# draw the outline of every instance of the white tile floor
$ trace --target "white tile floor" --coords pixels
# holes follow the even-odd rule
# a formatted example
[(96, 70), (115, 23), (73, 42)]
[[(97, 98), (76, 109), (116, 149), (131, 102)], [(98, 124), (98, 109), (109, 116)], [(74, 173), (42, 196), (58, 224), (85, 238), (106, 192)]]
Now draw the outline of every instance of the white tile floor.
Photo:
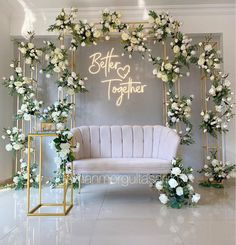
[[(236, 245), (236, 233), (235, 224), (236, 220), (235, 197), (235, 183), (232, 179), (224, 189), (208, 189), (196, 187), (202, 196), (200, 204), (195, 208), (185, 208), (181, 210), (174, 210), (164, 206), (159, 203), (157, 193), (146, 185), (131, 185), (124, 187), (117, 185), (102, 184), (88, 185), (84, 186), (80, 195), (76, 192), (75, 197), (75, 204), (69, 215), (65, 217), (26, 217), (26, 191), (0, 191), (0, 245), (65, 245), (69, 244), (90, 245), (128, 245), (139, 244), (172, 245), (176, 244), (191, 245)], [(47, 198), (52, 198), (53, 193), (59, 194), (60, 190), (46, 190)]]

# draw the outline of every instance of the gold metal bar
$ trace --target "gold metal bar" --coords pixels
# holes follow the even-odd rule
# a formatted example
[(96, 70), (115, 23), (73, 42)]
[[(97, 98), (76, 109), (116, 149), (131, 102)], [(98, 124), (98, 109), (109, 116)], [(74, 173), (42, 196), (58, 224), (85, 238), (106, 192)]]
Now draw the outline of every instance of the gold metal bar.
[(28, 157), (27, 172), (27, 211), (29, 214), (30, 208), (30, 150), (31, 136), (28, 136)]
[(31, 214), (35, 212), (37, 210), (43, 205), (39, 204), (36, 206), (27, 213), (29, 214), (30, 213)]
[(39, 146), (40, 145), (39, 160), (39, 204), (41, 204), (42, 200), (42, 135), (40, 138)]
[(67, 178), (65, 173), (64, 175), (64, 183), (63, 188), (64, 186), (63, 191), (64, 189), (63, 196), (63, 210), (65, 214), (66, 211), (66, 199), (67, 185)]

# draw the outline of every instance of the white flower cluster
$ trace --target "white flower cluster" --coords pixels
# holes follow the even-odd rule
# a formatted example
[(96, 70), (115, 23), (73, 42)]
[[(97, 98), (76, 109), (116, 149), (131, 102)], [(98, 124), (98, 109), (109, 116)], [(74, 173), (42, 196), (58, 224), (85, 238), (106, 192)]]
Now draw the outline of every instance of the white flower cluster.
[(77, 13), (77, 9), (73, 8), (72, 7), (70, 13), (66, 13), (64, 9), (62, 9), (60, 13), (56, 18), (56, 19), (55, 23), (48, 28), (48, 31), (58, 31), (59, 33), (59, 39), (63, 39), (63, 35), (66, 33), (70, 33), (72, 30), (74, 26), (74, 25), (73, 21), (75, 20)]
[(193, 62), (196, 54), (196, 47), (191, 44), (192, 40), (193, 39), (189, 38), (185, 35), (180, 32), (177, 32), (174, 37), (173, 43), (172, 41), (170, 44), (170, 45), (173, 51), (174, 55), (177, 59), (177, 60), (185, 65), (187, 65), (190, 61)]
[[(27, 163), (22, 159), (20, 159), (20, 169), (13, 178), (14, 186), (15, 189), (17, 190), (25, 188), (27, 184), (28, 175), (27, 168)], [(37, 170), (37, 166), (36, 164), (32, 164), (30, 168), (30, 186), (36, 188), (38, 188), (39, 176), (36, 172)]]
[(100, 23), (102, 26), (102, 32), (106, 35), (105, 38), (107, 40), (109, 40), (109, 36), (107, 35), (109, 32), (120, 31), (126, 28), (127, 27), (125, 24), (121, 23), (121, 15), (120, 13), (115, 11), (113, 12), (109, 11), (108, 9), (104, 9), (102, 13), (102, 19)]
[(65, 89), (67, 94), (72, 95), (79, 92), (87, 92), (84, 81), (87, 80), (87, 77), (83, 78), (84, 79), (80, 78), (80, 75), (75, 73), (76, 72), (71, 72), (71, 73), (67, 70), (65, 70), (65, 71), (62, 76), (61, 76), (57, 82), (59, 91), (60, 90), (63, 89)]
[(57, 48), (52, 42), (48, 41), (44, 41), (44, 42), (47, 46), (46, 51), (47, 49), (47, 52), (45, 56), (45, 59), (48, 63), (47, 67), (43, 70), (48, 74), (45, 76), (50, 77), (50, 72), (55, 71), (53, 72), (59, 73), (65, 70), (68, 66), (67, 54), (65, 48), (62, 44), (60, 48)]
[(40, 119), (46, 122), (49, 122), (56, 123), (57, 130), (64, 130), (65, 126), (64, 125), (66, 122), (71, 113), (72, 108), (73, 110), (74, 104), (69, 102), (65, 100), (61, 100), (63, 101), (56, 102), (52, 105), (47, 107), (40, 116)]
[(9, 139), (9, 143), (5, 146), (6, 150), (9, 151), (15, 150), (16, 151), (20, 150), (24, 148), (26, 143), (26, 138), (25, 134), (22, 133), (22, 130), (17, 128), (18, 127), (12, 127), (14, 128), (9, 128), (4, 130), (6, 134), (1, 137), (4, 139), (4, 140), (8, 138)]
[(194, 181), (194, 177), (192, 173), (192, 168), (184, 168), (182, 164), (180, 159), (173, 159), (172, 162), (172, 167), (169, 174), (168, 174), (161, 180), (156, 182), (155, 186), (156, 186), (157, 190), (161, 191), (163, 193), (159, 195), (159, 199), (161, 203), (166, 204), (172, 207), (173, 208), (180, 208), (184, 205), (188, 204), (194, 204), (198, 202), (200, 198), (200, 194), (196, 193), (194, 193), (194, 189), (192, 185), (190, 183)]
[(204, 165), (204, 166), (199, 172), (204, 174), (208, 179), (209, 182), (211, 182), (215, 181), (220, 183), (221, 181), (225, 179), (229, 179), (232, 172), (233, 171), (235, 170), (236, 166), (235, 164), (231, 164), (231, 163), (227, 161), (225, 162), (218, 160), (216, 156), (217, 154), (216, 152), (212, 152), (211, 156), (207, 156), (207, 164)]
[(25, 58), (25, 63), (30, 65), (32, 66), (35, 62), (39, 62), (39, 60), (42, 55), (43, 54), (41, 49), (37, 49), (32, 41), (33, 35), (30, 39), (30, 41), (25, 43), (26, 42), (20, 42), (18, 46), (18, 50), (22, 53), (24, 58)]
[(101, 36), (101, 31), (95, 28), (93, 23), (89, 24), (86, 19), (82, 21), (78, 21), (80, 22), (74, 26), (72, 34), (71, 46), (70, 48), (71, 50), (75, 50), (77, 49), (79, 45), (83, 47), (84, 47), (87, 45), (93, 44), (96, 45), (97, 43), (97, 42)]
[(149, 11), (149, 22), (152, 26), (150, 32), (154, 37), (155, 41), (160, 41), (158, 42), (165, 40), (167, 37), (172, 35), (177, 32), (180, 25), (181, 24), (177, 21), (171, 16), (166, 12), (162, 12), (161, 14), (157, 14), (157, 13), (153, 11)]
[(201, 53), (197, 62), (199, 68), (203, 69), (203, 70), (208, 77), (210, 77), (211, 81), (215, 79), (215, 75), (219, 72), (220, 68), (220, 64), (222, 63), (221, 53), (218, 49), (217, 51), (208, 41), (204, 43), (200, 42), (199, 45), (199, 46), (203, 48), (203, 52)]
[[(42, 106), (43, 102), (33, 98), (25, 98), (22, 103), (19, 110), (18, 109), (16, 118), (18, 119), (22, 119), (26, 121), (30, 121), (31, 117), (32, 116), (36, 116), (40, 113), (40, 109)], [(32, 94), (33, 96), (35, 95), (33, 94)]]
[(188, 98), (185, 97), (179, 98), (178, 95), (175, 95), (170, 91), (166, 93), (168, 94), (166, 95), (170, 96), (169, 100), (167, 103), (168, 112), (167, 113), (169, 120), (169, 125), (172, 126), (177, 122), (182, 121), (188, 121), (191, 115), (191, 106), (194, 96), (192, 95)]
[(200, 126), (205, 134), (207, 132), (214, 137), (217, 137), (217, 132), (221, 133), (227, 131), (227, 123), (226, 123), (223, 121), (221, 113), (220, 113), (216, 111), (203, 111), (202, 110), (201, 115), (203, 119), (202, 122)]
[(131, 54), (128, 56), (131, 58), (133, 56), (131, 55), (134, 51), (137, 51), (143, 54), (143, 58), (144, 56), (143, 52), (147, 51), (147, 47), (145, 42), (147, 41), (147, 37), (146, 39), (144, 32), (143, 27), (142, 25), (137, 26), (139, 27), (131, 28), (130, 27), (129, 32), (123, 32), (121, 36), (122, 41), (124, 44), (124, 49)]
[(164, 61), (159, 57), (157, 57), (155, 62), (157, 65), (157, 69), (156, 67), (153, 71), (153, 75), (160, 79), (164, 82), (169, 83), (175, 83), (179, 78), (183, 76), (180, 72), (180, 69), (181, 67), (178, 61), (170, 62), (168, 59)]
[(3, 82), (4, 86), (10, 89), (10, 94), (12, 95), (15, 93), (21, 96), (29, 96), (33, 91), (33, 84), (35, 81), (31, 78), (30, 78), (23, 76), (22, 69), (21, 67), (17, 66), (15, 67), (14, 63), (10, 64), (10, 67), (14, 69), (14, 75), (11, 75), (7, 80), (4, 76), (3, 78)]

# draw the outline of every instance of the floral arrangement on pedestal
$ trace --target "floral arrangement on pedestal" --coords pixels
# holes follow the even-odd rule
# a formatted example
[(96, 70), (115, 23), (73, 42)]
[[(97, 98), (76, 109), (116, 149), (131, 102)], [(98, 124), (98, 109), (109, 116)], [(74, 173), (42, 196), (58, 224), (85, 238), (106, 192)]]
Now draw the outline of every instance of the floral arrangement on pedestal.
[(204, 175), (207, 179), (208, 180), (199, 184), (205, 187), (208, 187), (223, 188), (223, 181), (230, 178), (232, 172), (236, 169), (236, 165), (229, 162), (228, 161), (224, 162), (221, 161), (217, 159), (217, 152), (211, 152), (211, 156), (207, 156), (207, 162), (204, 166), (199, 172), (204, 174)]
[(194, 188), (191, 184), (194, 180), (193, 172), (192, 168), (185, 168), (182, 163), (182, 160), (178, 158), (172, 160), (172, 166), (169, 174), (165, 175), (161, 180), (157, 181), (155, 185), (158, 191), (160, 191), (159, 199), (162, 204), (166, 204), (172, 208), (181, 208), (184, 206), (197, 204), (200, 198), (200, 194), (194, 192)]
[(76, 74), (75, 72), (70, 72), (69, 70), (65, 70), (60, 78), (56, 81), (59, 90), (65, 90), (65, 92), (69, 95), (73, 95), (80, 92), (87, 92), (85, 85), (85, 81), (87, 80), (87, 77), (83, 78), (80, 78), (80, 74)]

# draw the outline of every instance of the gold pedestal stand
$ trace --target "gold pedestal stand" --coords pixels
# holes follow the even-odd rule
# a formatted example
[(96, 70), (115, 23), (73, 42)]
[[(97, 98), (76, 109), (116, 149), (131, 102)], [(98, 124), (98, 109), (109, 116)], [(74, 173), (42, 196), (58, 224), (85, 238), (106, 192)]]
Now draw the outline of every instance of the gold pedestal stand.
[[(73, 162), (71, 163), (71, 167), (72, 171), (71, 174), (64, 174), (63, 191), (63, 202), (61, 203), (46, 203), (42, 202), (42, 139), (45, 137), (55, 137), (58, 135), (55, 133), (37, 133), (33, 134), (29, 134), (28, 137), (28, 156), (27, 177), (27, 215), (30, 216), (63, 216), (67, 215), (72, 208), (73, 206), (73, 184), (71, 180), (69, 184), (69, 181), (73, 175)], [(39, 139), (39, 179), (38, 200), (38, 205), (37, 205), (33, 208), (31, 208), (30, 203), (30, 166), (31, 156), (30, 155), (31, 138), (36, 138), (38, 137)], [(38, 210), (43, 207), (61, 207), (63, 208), (63, 212), (57, 212), (53, 213), (45, 212), (35, 212)], [(70, 185), (71, 190), (70, 197), (70, 201), (68, 204), (67, 201), (66, 195), (69, 187)]]

